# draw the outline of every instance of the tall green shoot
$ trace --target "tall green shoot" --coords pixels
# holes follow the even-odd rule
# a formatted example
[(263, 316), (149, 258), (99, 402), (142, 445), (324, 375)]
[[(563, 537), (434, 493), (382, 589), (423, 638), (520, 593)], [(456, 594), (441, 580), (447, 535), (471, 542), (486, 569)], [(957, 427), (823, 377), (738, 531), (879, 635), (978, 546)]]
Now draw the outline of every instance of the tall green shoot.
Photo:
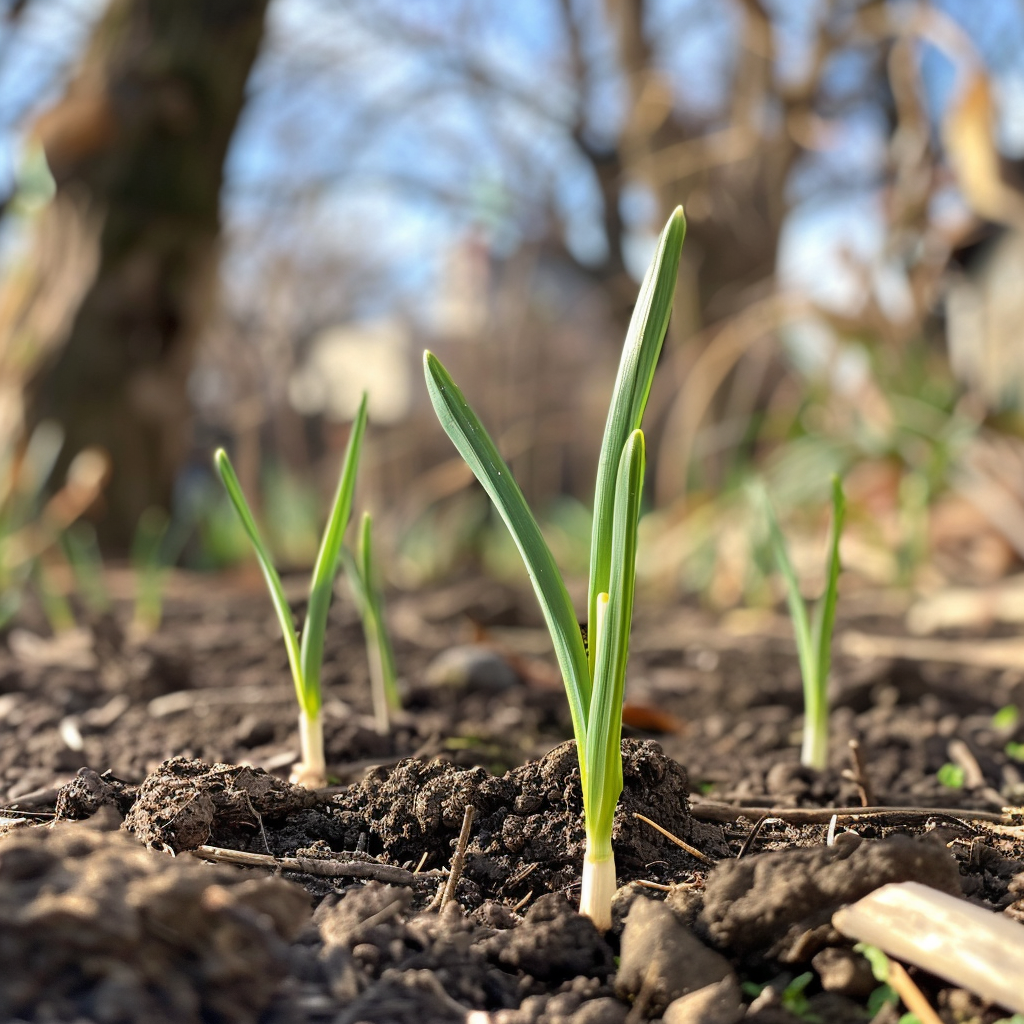
[(131, 551), (131, 559), (135, 575), (136, 594), (132, 625), (132, 633), (138, 637), (149, 636), (157, 631), (162, 620), (163, 606), (163, 590), (167, 572), (167, 561), (164, 556), (165, 543), (170, 523), (170, 517), (161, 507), (152, 506), (143, 511), (135, 530)]
[(573, 607), (560, 572), (525, 499), (489, 435), (446, 370), (431, 352), (423, 353), (427, 388), (439, 421), (484, 488), (509, 529), (523, 559), (549, 630), (568, 698), (577, 745), (583, 793), (586, 839), (580, 908), (602, 930), (609, 928), (616, 875), (611, 839), (614, 811), (622, 790), (621, 717), (634, 589), (637, 528), (645, 464), (645, 441), (640, 425), (671, 312), (685, 227), (682, 209), (677, 208), (662, 231), (654, 259), (643, 282), (624, 346), (600, 452), (590, 558), (591, 574), (588, 600), (589, 652), (584, 646)]
[(831, 662), (831, 649), (838, 593), (838, 580), (841, 569), (839, 547), (845, 516), (845, 499), (839, 477), (833, 476), (831, 484), (832, 498), (832, 518), (829, 535), (825, 590), (811, 613), (800, 591), (797, 576), (789, 557), (786, 543), (766, 492), (762, 491), (762, 500), (772, 551), (785, 585), (787, 601), (796, 639), (804, 696), (805, 718), (801, 758), (802, 765), (818, 770), (825, 770), (828, 760), (828, 732), (829, 720), (828, 679)]
[(376, 729), (382, 735), (389, 732), (391, 714), (402, 708), (397, 685), (397, 671), (393, 649), (385, 620), (383, 598), (379, 584), (372, 542), (372, 519), (369, 513), (364, 513), (355, 554), (344, 548), (342, 553), (343, 565), (361, 617), (366, 645)]
[(291, 611), (282, 584), (226, 452), (220, 448), (214, 455), (214, 465), (239, 516), (261, 567), (282, 632), (300, 711), (299, 722), (301, 761), (294, 766), (292, 780), (312, 788), (323, 787), (327, 781), (324, 753), (321, 684), (321, 673), (327, 617), (345, 530), (349, 521), (362, 442), (365, 431), (367, 397), (364, 393), (345, 451), (339, 482), (312, 575), (306, 619), (300, 635), (296, 632)]
[(112, 606), (110, 595), (105, 581), (102, 557), (95, 529), (90, 522), (80, 521), (70, 526), (61, 539), (62, 548), (73, 572), (78, 590), (88, 610), (95, 616), (101, 616), (109, 613)]

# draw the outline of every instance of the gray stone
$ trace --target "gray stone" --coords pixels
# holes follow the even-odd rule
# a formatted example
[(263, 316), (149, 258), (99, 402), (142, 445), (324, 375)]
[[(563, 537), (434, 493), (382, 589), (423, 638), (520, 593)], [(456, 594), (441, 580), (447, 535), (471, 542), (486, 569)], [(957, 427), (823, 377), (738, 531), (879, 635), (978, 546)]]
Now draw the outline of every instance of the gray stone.
[(628, 1007), (617, 999), (609, 996), (604, 996), (584, 1002), (569, 1019), (570, 1024), (625, 1024), (628, 1013)]
[(729, 976), (714, 984), (709, 985), (674, 1000), (666, 1009), (663, 1015), (664, 1024), (734, 1024), (741, 1019), (745, 1011), (738, 982), (734, 976)]
[(473, 644), (452, 647), (438, 655), (427, 668), (424, 677), (431, 686), (473, 689), (500, 692), (518, 684), (518, 676), (506, 660), (499, 654), (486, 646)]
[(856, 998), (863, 998), (870, 994), (878, 985), (873, 975), (869, 962), (862, 956), (847, 948), (839, 947), (827, 947), (815, 955), (811, 962), (820, 979), (822, 986), (825, 990)]
[(684, 995), (734, 976), (731, 966), (725, 958), (707, 947), (679, 922), (671, 910), (661, 902), (642, 898), (635, 900), (629, 911), (621, 941), (621, 959), (615, 982), (616, 995), (625, 1000), (639, 1000), (651, 1017), (655, 1017), (673, 1001)]

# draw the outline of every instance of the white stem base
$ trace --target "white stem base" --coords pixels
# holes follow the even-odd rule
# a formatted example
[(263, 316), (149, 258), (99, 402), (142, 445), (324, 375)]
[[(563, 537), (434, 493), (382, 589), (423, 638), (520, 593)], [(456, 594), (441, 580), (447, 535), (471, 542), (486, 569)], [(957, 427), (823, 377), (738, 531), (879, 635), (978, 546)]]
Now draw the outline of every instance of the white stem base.
[(598, 931), (603, 933), (609, 930), (612, 924), (611, 909), (612, 898), (617, 888), (614, 854), (610, 852), (601, 859), (595, 859), (592, 855), (589, 841), (583, 863), (581, 898), (579, 912), (584, 915), (590, 917)]
[(809, 709), (805, 714), (805, 720), (801, 756), (801, 765), (819, 771), (825, 771), (828, 765), (829, 741), (828, 730), (829, 724), (828, 707), (826, 703), (823, 713), (816, 709)]
[(378, 639), (375, 634), (372, 639), (367, 638), (367, 649), (372, 698), (374, 714), (375, 728), (379, 735), (389, 735), (391, 726), (390, 716), (384, 679), (384, 673)]
[(303, 759), (293, 766), (290, 781), (310, 789), (322, 788), (327, 785), (326, 766), (324, 754), (323, 727), (322, 710), (312, 717), (308, 717), (304, 712), (300, 712), (299, 721), (300, 748)]

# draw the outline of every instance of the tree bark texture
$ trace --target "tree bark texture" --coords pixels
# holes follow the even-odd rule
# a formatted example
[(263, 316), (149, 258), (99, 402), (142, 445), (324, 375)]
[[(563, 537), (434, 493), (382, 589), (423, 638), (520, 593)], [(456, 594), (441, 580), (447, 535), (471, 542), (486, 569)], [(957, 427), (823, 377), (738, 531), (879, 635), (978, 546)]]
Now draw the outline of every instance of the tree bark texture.
[(87, 445), (99, 445), (111, 454), (113, 469), (98, 529), (108, 549), (125, 549), (143, 511), (153, 504), (169, 507), (173, 482), (189, 441), (187, 382), (196, 340), (213, 298), (220, 222), (219, 199), (226, 153), (245, 100), (245, 86), (262, 38), (268, 0), (112, 0), (62, 101), (41, 117), (35, 128), (58, 187), (56, 198), (40, 216), (32, 252), (0, 297), (0, 363), (22, 366), (23, 420), (28, 429), (45, 418), (60, 421), (66, 433), (65, 460)]

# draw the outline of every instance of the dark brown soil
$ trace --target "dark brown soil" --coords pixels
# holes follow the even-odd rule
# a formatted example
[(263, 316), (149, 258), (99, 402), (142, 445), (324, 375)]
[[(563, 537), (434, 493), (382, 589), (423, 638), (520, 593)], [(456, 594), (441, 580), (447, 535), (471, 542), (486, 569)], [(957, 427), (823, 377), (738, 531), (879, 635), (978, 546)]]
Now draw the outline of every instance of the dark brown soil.
[[(112, 617), (69, 639), (51, 640), (30, 613), (0, 645), (0, 795), (9, 823), (0, 843), (0, 1018), (36, 1021), (490, 1022), (494, 1024), (619, 1024), (652, 1020), (863, 1021), (873, 981), (829, 922), (835, 909), (890, 881), (918, 880), (1024, 921), (1024, 841), (1021, 829), (997, 829), (949, 810), (993, 810), (1024, 801), (1021, 769), (1004, 748), (1024, 739), (1024, 724), (994, 725), (992, 714), (1008, 703), (1024, 708), (1024, 674), (892, 659), (837, 659), (830, 770), (814, 774), (798, 765), (801, 689), (787, 624), (770, 617), (742, 631), (694, 609), (640, 609), (634, 636), (624, 744), (624, 790), (613, 833), (619, 881), (614, 928), (604, 937), (574, 912), (583, 847), (581, 784), (565, 699), (530, 597), (476, 580), (391, 603), (398, 657), (406, 683), (406, 709), (386, 737), (374, 730), (359, 621), (343, 601), (333, 610), (324, 675), (328, 762), (339, 783), (315, 795), (284, 780), (297, 755), (294, 700), (283, 651), (266, 597), (249, 586), (181, 577), (170, 590), (165, 628), (145, 642), (129, 642)], [(809, 824), (788, 813), (758, 824), (759, 809), (859, 806), (867, 788), (873, 806), (918, 808), (859, 820), (827, 846), (828, 814)], [(946, 1020), (992, 1022), (1002, 1015), (934, 978), (916, 977)], [(441, 895), (468, 807), (473, 810), (464, 865), (450, 903)], [(865, 602), (858, 629), (898, 635), (902, 623)], [(964, 768), (965, 786), (950, 790), (936, 774), (950, 760)], [(802, 1003), (786, 996), (788, 982), (807, 970), (814, 974)], [(636, 815), (649, 818), (698, 852), (683, 850)], [(860, 743), (862, 771), (851, 758), (850, 739)], [(247, 857), (250, 867), (208, 862)]]

